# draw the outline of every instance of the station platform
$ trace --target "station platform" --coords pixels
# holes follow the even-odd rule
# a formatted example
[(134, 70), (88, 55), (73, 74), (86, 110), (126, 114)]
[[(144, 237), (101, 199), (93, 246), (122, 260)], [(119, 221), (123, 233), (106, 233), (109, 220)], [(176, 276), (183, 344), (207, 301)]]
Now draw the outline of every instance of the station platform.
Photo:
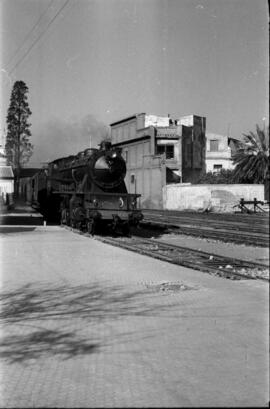
[(30, 206), (31, 205), (21, 201), (15, 201), (14, 205), (9, 209), (5, 206), (1, 206), (0, 211), (0, 225), (37, 225), (35, 226), (43, 225), (44, 221), (43, 216)]
[[(227, 280), (105, 244), (93, 238), (74, 233), (59, 226), (35, 227), (20, 226), (14, 234), (0, 234), (0, 246), (2, 250), (0, 299), (1, 303), (1, 343), (0, 347), (1, 383), (0, 408), (194, 408), (269, 407), (269, 337), (269, 283), (253, 280)], [(171, 285), (171, 290), (162, 291), (163, 283)]]

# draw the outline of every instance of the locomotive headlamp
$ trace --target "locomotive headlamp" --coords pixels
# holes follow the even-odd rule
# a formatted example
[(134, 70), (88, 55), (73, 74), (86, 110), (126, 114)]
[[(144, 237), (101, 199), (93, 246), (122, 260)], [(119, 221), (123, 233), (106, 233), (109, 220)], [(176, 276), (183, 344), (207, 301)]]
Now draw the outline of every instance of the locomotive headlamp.
[(117, 154), (115, 151), (111, 156), (113, 157), (111, 158), (116, 158)]
[(98, 202), (95, 198), (93, 201), (93, 203), (94, 207), (98, 207)]
[(124, 205), (124, 202), (122, 198), (120, 196), (119, 201), (119, 206), (121, 209)]

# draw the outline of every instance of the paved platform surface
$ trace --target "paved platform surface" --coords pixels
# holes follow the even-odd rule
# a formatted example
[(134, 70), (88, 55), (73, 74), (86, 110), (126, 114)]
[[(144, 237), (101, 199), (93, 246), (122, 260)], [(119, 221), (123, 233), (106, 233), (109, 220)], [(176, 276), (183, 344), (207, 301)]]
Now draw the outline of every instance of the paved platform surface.
[(268, 283), (253, 281), (230, 281), (126, 251), (58, 227), (23, 226), (0, 232), (1, 266), (1, 384), (1, 407), (211, 407), (267, 407), (269, 400), (268, 380), (269, 376)]

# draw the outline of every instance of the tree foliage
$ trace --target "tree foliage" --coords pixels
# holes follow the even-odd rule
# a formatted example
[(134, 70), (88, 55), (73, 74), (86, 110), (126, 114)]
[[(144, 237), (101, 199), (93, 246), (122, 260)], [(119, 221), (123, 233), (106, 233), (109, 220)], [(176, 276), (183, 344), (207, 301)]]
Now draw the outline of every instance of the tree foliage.
[(221, 169), (220, 172), (208, 172), (206, 173), (199, 179), (198, 184), (229, 184), (234, 183), (233, 180), (233, 170), (227, 169)]
[(8, 164), (12, 166), (19, 172), (19, 169), (28, 162), (33, 152), (33, 145), (28, 141), (31, 135), (30, 128), (31, 124), (27, 121), (31, 113), (27, 99), (28, 88), (23, 81), (16, 81), (13, 87), (10, 100), (7, 117), (7, 125), (6, 152)]
[(250, 132), (247, 134), (243, 134), (244, 138), (243, 142), (233, 155), (233, 162), (236, 166), (234, 170), (233, 180), (237, 183), (257, 183), (261, 184), (265, 183), (268, 178), (269, 180), (269, 127), (265, 130), (256, 125), (256, 133)]

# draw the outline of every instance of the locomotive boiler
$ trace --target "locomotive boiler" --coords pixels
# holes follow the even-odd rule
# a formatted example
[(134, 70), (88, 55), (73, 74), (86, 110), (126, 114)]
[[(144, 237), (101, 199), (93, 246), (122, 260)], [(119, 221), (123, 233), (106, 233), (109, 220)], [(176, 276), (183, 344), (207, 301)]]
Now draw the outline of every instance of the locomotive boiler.
[(123, 233), (128, 233), (131, 225), (137, 225), (143, 216), (138, 204), (138, 199), (141, 195), (128, 193), (124, 180), (126, 173), (126, 165), (120, 149), (112, 147), (110, 142), (102, 142), (99, 149), (88, 149), (75, 155), (57, 159), (49, 163), (47, 169), (42, 170), (39, 174), (35, 185), (37, 190), (36, 195), (40, 210), (48, 221), (52, 220), (84, 230), (92, 234), (101, 226), (110, 227), (114, 231), (121, 229)]

